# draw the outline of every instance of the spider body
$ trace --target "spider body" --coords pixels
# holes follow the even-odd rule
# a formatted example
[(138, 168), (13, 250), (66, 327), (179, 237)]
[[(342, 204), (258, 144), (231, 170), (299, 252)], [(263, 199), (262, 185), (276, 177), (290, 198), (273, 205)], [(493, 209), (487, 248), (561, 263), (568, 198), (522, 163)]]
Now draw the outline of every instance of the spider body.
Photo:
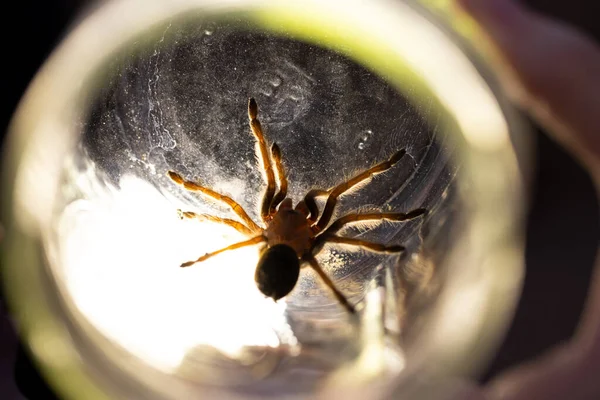
[(282, 244), (291, 247), (299, 258), (311, 249), (315, 234), (310, 222), (307, 218), (308, 216), (300, 211), (291, 208), (292, 200), (288, 198), (285, 199), (267, 224), (264, 234), (266, 240), (267, 246), (272, 246)]
[(268, 221), (266, 228), (263, 233), (267, 244), (261, 255), (255, 273), (255, 281), (260, 291), (266, 296), (272, 298), (276, 301), (284, 297), (292, 291), (298, 281), (300, 269), (300, 260), (304, 254), (310, 251), (315, 236), (305, 213), (292, 209), (292, 202), (291, 198), (286, 198)]
[[(328, 190), (311, 190), (293, 207), (292, 199), (287, 197), (287, 180), (283, 165), (281, 151), (274, 142), (269, 153), (258, 117), (258, 107), (255, 100), (251, 98), (248, 104), (248, 112), (250, 127), (258, 144), (267, 182), (261, 206), (261, 218), (264, 226), (260, 226), (253, 221), (239, 204), (229, 197), (218, 193), (197, 183), (186, 180), (174, 171), (168, 171), (167, 175), (176, 183), (191, 191), (199, 192), (229, 206), (239, 219), (230, 219), (180, 210), (180, 217), (216, 222), (228, 225), (249, 237), (249, 239), (206, 254), (193, 261), (184, 262), (180, 267), (188, 267), (224, 252), (260, 243), (264, 243), (255, 273), (255, 281), (258, 288), (265, 296), (278, 300), (288, 295), (296, 286), (301, 268), (307, 265), (311, 267), (331, 290), (336, 299), (350, 312), (354, 313), (355, 309), (338, 289), (316, 260), (315, 256), (327, 242), (363, 247), (372, 251), (391, 253), (398, 253), (404, 250), (403, 246), (396, 245), (388, 246), (359, 239), (337, 236), (336, 232), (349, 223), (361, 221), (377, 221), (386, 220), (404, 222), (426, 214), (426, 210), (421, 208), (405, 213), (350, 213), (331, 222), (338, 197), (353, 187), (379, 173), (385, 172), (398, 162), (406, 152), (401, 150), (393, 154), (386, 160)], [(321, 196), (327, 197), (323, 210), (320, 214), (315, 199)], [(275, 179), (275, 171), (277, 175), (278, 185)]]

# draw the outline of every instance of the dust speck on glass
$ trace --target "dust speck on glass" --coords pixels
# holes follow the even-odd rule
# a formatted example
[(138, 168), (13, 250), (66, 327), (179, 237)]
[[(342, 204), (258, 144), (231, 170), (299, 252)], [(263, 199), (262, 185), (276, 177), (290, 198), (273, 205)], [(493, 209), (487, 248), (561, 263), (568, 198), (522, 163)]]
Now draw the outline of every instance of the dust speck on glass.
[[(80, 311), (105, 335), (153, 366), (202, 381), (218, 371), (236, 370), (237, 374), (219, 374), (219, 382), (263, 394), (264, 388), (285, 386), (287, 391), (302, 392), (359, 354), (360, 346), (351, 318), (309, 268), (303, 269), (298, 284), (292, 293), (278, 303), (261, 302), (250, 289), (256, 256), (246, 249), (247, 258), (231, 256), (218, 265), (204, 264), (181, 270), (179, 264), (236, 241), (236, 237), (213, 224), (203, 230), (177, 217), (177, 208), (235, 219), (230, 209), (176, 186), (166, 175), (168, 169), (238, 201), (255, 221), (260, 221), (260, 205), (265, 185), (247, 115), (248, 97), (256, 97), (266, 141), (280, 145), (289, 184), (288, 195), (297, 203), (312, 188), (328, 189), (405, 148), (407, 153), (396, 166), (341, 198), (335, 213), (340, 216), (350, 212), (406, 212), (420, 207), (430, 210), (429, 216), (402, 223), (354, 224), (340, 234), (388, 244), (400, 244), (408, 248), (400, 257), (332, 244), (319, 254), (318, 261), (352, 304), (360, 304), (374, 279), (394, 294), (393, 307), (387, 306), (384, 324), (396, 343), (409, 340), (417, 333), (419, 308), (426, 307), (435, 287), (436, 266), (453, 212), (435, 213), (441, 207), (453, 209), (452, 168), (448, 163), (448, 145), (438, 131), (436, 115), (427, 106), (415, 107), (397, 90), (380, 77), (341, 54), (303, 42), (241, 28), (238, 23), (166, 25), (163, 33), (147, 52), (121, 55), (111, 63), (112, 73), (99, 92), (82, 126), (82, 138), (65, 174), (56, 232), (72, 239), (58, 245), (68, 289)], [(178, 342), (167, 352), (156, 351), (157, 343)], [(427, 254), (428, 241), (437, 247), (435, 257)], [(94, 298), (94, 289), (105, 294), (101, 305)], [(248, 337), (222, 342), (225, 335)], [(147, 333), (160, 331), (154, 340)]]

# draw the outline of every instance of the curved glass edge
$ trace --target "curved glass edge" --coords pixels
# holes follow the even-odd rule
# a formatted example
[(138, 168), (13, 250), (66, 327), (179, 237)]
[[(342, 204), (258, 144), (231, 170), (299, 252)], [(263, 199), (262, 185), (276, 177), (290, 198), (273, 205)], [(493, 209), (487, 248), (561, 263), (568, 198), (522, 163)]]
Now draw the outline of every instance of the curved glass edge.
[(476, 49), (483, 54), (488, 54), (491, 49), (489, 43), (482, 39), (481, 30), (474, 20), (464, 13), (460, 9), (455, 0), (413, 0), (420, 3), (441, 19), (458, 34), (468, 41)]
[[(90, 399), (100, 399), (109, 398), (98, 387), (89, 373), (83, 366), (65, 328), (57, 322), (55, 310), (43, 288), (44, 277), (40, 267), (44, 262), (35, 234), (35, 226), (25, 230), (15, 220), (12, 195), (14, 191), (18, 168), (29, 142), (40, 132), (36, 117), (48, 116), (55, 107), (46, 107), (48, 98), (48, 87), (60, 88), (59, 92), (67, 90), (59, 85), (69, 81), (72, 77), (83, 78), (88, 72), (84, 66), (70, 74), (61, 71), (68, 61), (69, 55), (84, 51), (98, 66), (103, 57), (122, 46), (127, 38), (145, 31), (147, 27), (165, 19), (164, 10), (156, 5), (144, 4), (145, 10), (136, 16), (122, 13), (122, 7), (140, 5), (139, 1), (133, 0), (117, 5), (114, 1), (108, 9), (102, 9), (77, 28), (71, 36), (60, 46), (35, 79), (22, 102), (10, 128), (10, 133), (3, 170), (2, 218), (6, 227), (6, 235), (1, 256), (6, 290), (11, 307), (19, 323), (19, 333), (29, 345), (47, 379), (67, 398), (79, 398), (83, 392)], [(291, 12), (279, 3), (271, 8), (259, 10), (249, 15), (265, 27), (275, 30), (285, 28), (301, 37), (341, 50), (357, 49), (351, 55), (364, 61), (400, 85), (402, 81), (411, 80), (419, 90), (410, 96), (418, 101), (429, 93), (428, 88), (416, 74), (400, 59), (377, 66), (388, 49), (378, 41), (376, 46), (364, 36), (356, 35), (356, 28), (339, 19), (327, 18), (326, 7), (320, 7), (325, 13), (318, 18), (305, 3)], [(83, 51), (83, 43), (107, 15), (120, 15), (119, 27), (113, 31), (111, 38), (100, 46), (91, 46), (96, 52), (94, 58), (89, 54), (91, 50)], [(516, 299), (511, 305), (504, 305), (505, 310), (496, 310), (496, 318), (490, 317), (490, 324), (506, 326)], [(186, 7), (199, 6), (193, 1), (179, 1), (172, 11), (184, 12)], [(69, 146), (71, 138), (63, 134), (64, 142), (56, 147), (58, 158)], [(496, 333), (494, 337), (478, 341), (482, 348), (490, 348), (488, 342), (496, 342), (501, 334)], [(446, 122), (456, 137), (460, 131), (452, 119), (448, 118)], [(334, 36), (326, 27), (336, 26)], [(320, 29), (314, 30), (314, 24), (318, 22)], [(247, 1), (225, 3), (253, 3)], [(373, 55), (377, 56), (374, 61), (368, 58)], [(514, 226), (509, 229), (514, 232), (518, 230)], [(477, 163), (481, 159), (468, 161)], [(515, 258), (512, 263), (520, 264)], [(61, 79), (53, 80), (58, 75)]]
[[(393, 6), (408, 6), (417, 10), (420, 17), (447, 35), (455, 46), (467, 55), (485, 85), (492, 93), (506, 121), (506, 132), (502, 139), (496, 138), (487, 142), (481, 141), (475, 136), (464, 138), (466, 128), (445, 108), (450, 106), (438, 93), (434, 93), (424, 78), (390, 47), (390, 41), (370, 42), (361, 37), (361, 30), (355, 29), (364, 17), (358, 13), (339, 14), (329, 18), (322, 14), (323, 20), (310, 13), (310, 9), (301, 7), (279, 11), (276, 15), (270, 9), (256, 14), (261, 23), (275, 30), (293, 32), (304, 40), (326, 45), (349, 56), (386, 78), (416, 104), (433, 99), (433, 105), (441, 115), (445, 130), (456, 143), (461, 157), (465, 160), (466, 171), (486, 206), (478, 209), (472, 220), (477, 222), (471, 226), (470, 238), (489, 252), (483, 259), (474, 262), (482, 263), (484, 272), (494, 276), (498, 279), (487, 286), (488, 292), (480, 299), (485, 310), (481, 315), (480, 328), (471, 332), (471, 336), (450, 347), (443, 347), (445, 329), (439, 329), (433, 336), (438, 347), (429, 349), (446, 372), (432, 368), (430, 376), (447, 375), (450, 370), (454, 375), (475, 376), (492, 357), (505, 334), (513, 317), (522, 287), (524, 256), (524, 216), (527, 205), (525, 184), (531, 166), (529, 135), (523, 134), (528, 128), (521, 116), (504, 97), (497, 81), (491, 73), (492, 67), (480, 56), (487, 54), (484, 48), (470, 39), (478, 31), (471, 21), (451, 6), (451, 2), (443, 0), (431, 1), (424, 0), (420, 2), (407, 1), (397, 2)], [(457, 315), (457, 308), (465, 305), (448, 297), (437, 313), (439, 319), (447, 321), (447, 330), (454, 322), (444, 315)], [(411, 82), (411, 91), (404, 90), (403, 82)], [(482, 241), (481, 231), (488, 233), (489, 241)], [(319, 30), (309, 28), (317, 20)], [(504, 305), (494, 299), (510, 299)], [(471, 356), (467, 363), (464, 358), (467, 351)], [(435, 9), (431, 14), (422, 5)], [(511, 243), (506, 242), (506, 235), (511, 237)]]

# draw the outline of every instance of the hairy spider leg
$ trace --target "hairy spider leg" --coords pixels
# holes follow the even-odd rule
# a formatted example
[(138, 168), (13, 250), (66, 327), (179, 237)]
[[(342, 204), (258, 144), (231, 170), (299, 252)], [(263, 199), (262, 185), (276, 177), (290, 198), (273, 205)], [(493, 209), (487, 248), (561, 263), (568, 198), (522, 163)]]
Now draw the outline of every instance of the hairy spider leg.
[(389, 220), (401, 222), (410, 220), (426, 214), (427, 210), (420, 208), (407, 213), (379, 213), (359, 214), (355, 213), (346, 215), (336, 220), (323, 232), (317, 236), (313, 245), (312, 255), (313, 257), (321, 251), (326, 242), (342, 244), (358, 246), (377, 252), (394, 253), (399, 253), (406, 249), (402, 246), (397, 245), (393, 246), (388, 246), (377, 243), (370, 242), (354, 238), (348, 238), (336, 236), (335, 233), (348, 223), (370, 220), (378, 221), (385, 220)]
[(326, 204), (319, 220), (314, 226), (317, 232), (322, 231), (329, 223), (333, 214), (334, 209), (337, 202), (337, 198), (342, 194), (361, 182), (371, 177), (372, 175), (383, 172), (389, 169), (394, 165), (406, 154), (406, 150), (402, 149), (394, 154), (387, 160), (378, 164), (359, 174), (347, 181), (340, 184), (332, 189), (327, 199)]
[(279, 147), (276, 143), (273, 143), (271, 149), (271, 156), (274, 161), (276, 169), (279, 182), (279, 190), (272, 200), (269, 212), (271, 216), (275, 214), (280, 203), (286, 198), (287, 194), (287, 188), (288, 186), (287, 179), (283, 165), (281, 151)]
[(250, 98), (248, 104), (248, 109), (249, 123), (252, 131), (258, 143), (263, 164), (263, 168), (265, 172), (267, 180), (267, 187), (264, 194), (261, 209), (261, 217), (264, 223), (268, 222), (271, 216), (270, 211), (272, 201), (276, 187), (273, 169), (260, 122), (257, 117), (258, 113), (258, 106), (254, 98)]
[(242, 206), (229, 197), (218, 193), (208, 188), (202, 186), (194, 182), (184, 180), (180, 175), (172, 171), (168, 171), (168, 176), (176, 183), (182, 186), (189, 191), (200, 192), (216, 200), (226, 204), (238, 215), (253, 232), (260, 231), (261, 229), (248, 215)]
[(370, 250), (378, 252), (391, 253), (397, 253), (401, 252), (405, 250), (405, 246), (396, 245), (388, 246), (381, 244), (362, 240), (362, 239), (342, 237), (331, 234), (322, 234), (316, 239), (314, 248), (320, 250), (325, 242), (343, 244), (358, 246), (366, 248)]
[(213, 252), (207, 253), (196, 260), (186, 262), (180, 265), (183, 268), (188, 267), (200, 262), (202, 262), (210, 258), (226, 251), (233, 250), (252, 245), (265, 241), (267, 240), (263, 235), (259, 235), (248, 240), (236, 243), (233, 244)]
[(350, 223), (364, 221), (375, 221), (388, 220), (398, 222), (405, 222), (414, 219), (427, 213), (427, 209), (419, 208), (406, 213), (386, 213), (382, 212), (378, 213), (370, 213), (362, 214), (354, 213), (346, 215), (334, 221), (326, 230), (321, 233), (321, 235), (334, 234), (346, 225)]
[(316, 189), (312, 189), (305, 195), (304, 199), (297, 204), (296, 209), (297, 210), (304, 213), (309, 221), (313, 223), (317, 220), (319, 212), (315, 199), (317, 197), (324, 196), (329, 194), (329, 192), (325, 190)]
[(221, 223), (229, 226), (235, 229), (239, 232), (245, 235), (250, 236), (257, 231), (252, 230), (240, 222), (232, 219), (222, 218), (207, 214), (198, 214), (190, 211), (186, 211), (178, 210), (179, 214), (182, 218), (192, 219), (196, 219), (200, 221), (209, 221), (217, 223)]
[(321, 279), (329, 288), (333, 293), (336, 298), (351, 314), (355, 314), (355, 308), (351, 305), (343, 294), (337, 288), (334, 284), (330, 277), (325, 273), (313, 255), (310, 254), (303, 257), (303, 261), (307, 262), (314, 271), (318, 274)]

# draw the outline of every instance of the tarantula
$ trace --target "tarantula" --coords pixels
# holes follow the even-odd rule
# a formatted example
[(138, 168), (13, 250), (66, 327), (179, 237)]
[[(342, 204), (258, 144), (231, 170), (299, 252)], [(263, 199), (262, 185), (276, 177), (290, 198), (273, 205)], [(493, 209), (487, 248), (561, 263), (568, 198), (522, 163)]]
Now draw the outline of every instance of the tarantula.
[[(240, 220), (217, 217), (210, 215), (178, 210), (181, 218), (207, 220), (227, 225), (248, 236), (248, 239), (206, 254), (193, 261), (184, 262), (180, 267), (188, 267), (227, 251), (257, 244), (264, 243), (255, 273), (255, 281), (259, 290), (266, 296), (277, 300), (284, 297), (292, 291), (298, 281), (300, 268), (308, 264), (331, 290), (339, 302), (352, 314), (356, 309), (336, 287), (330, 278), (319, 265), (315, 257), (326, 242), (359, 246), (378, 252), (396, 253), (404, 250), (404, 246), (396, 245), (388, 246), (358, 239), (337, 236), (336, 232), (349, 223), (360, 221), (374, 220), (407, 221), (426, 214), (426, 210), (422, 208), (406, 213), (353, 213), (340, 217), (330, 224), (338, 198), (345, 192), (374, 175), (388, 170), (407, 153), (404, 149), (396, 152), (387, 160), (380, 163), (328, 190), (311, 189), (294, 208), (292, 199), (287, 197), (287, 180), (283, 164), (281, 151), (276, 142), (272, 144), (269, 152), (258, 117), (258, 106), (254, 99), (250, 98), (248, 104), (249, 125), (259, 147), (267, 185), (261, 204), (261, 218), (264, 226), (255, 223), (243, 208), (233, 199), (194, 182), (185, 180), (182, 176), (172, 170), (167, 173), (171, 180), (190, 191), (198, 192), (230, 207)], [(320, 196), (327, 196), (324, 208), (320, 216), (316, 200)], [(275, 173), (279, 183), (277, 191)]]

